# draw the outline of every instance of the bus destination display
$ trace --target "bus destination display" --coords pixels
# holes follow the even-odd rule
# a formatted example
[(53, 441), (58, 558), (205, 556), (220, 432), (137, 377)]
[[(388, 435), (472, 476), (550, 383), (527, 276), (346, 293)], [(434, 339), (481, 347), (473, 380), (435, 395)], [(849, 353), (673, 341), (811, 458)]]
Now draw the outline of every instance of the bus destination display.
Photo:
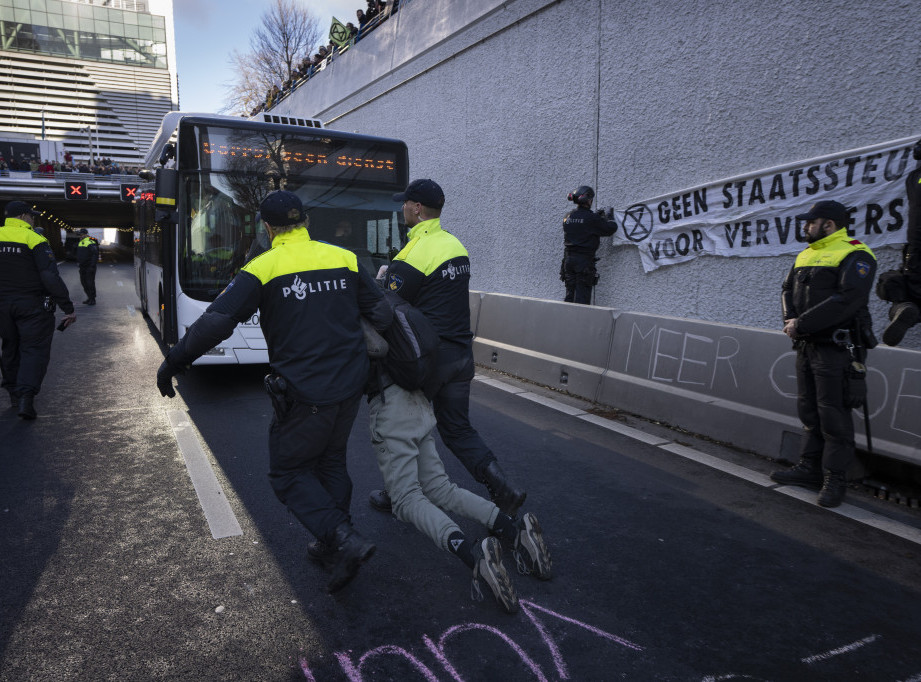
[(231, 131), (224, 129), (207, 128), (199, 134), (199, 159), (202, 170), (249, 172), (266, 172), (297, 176), (303, 179), (356, 180), (397, 185), (399, 181), (397, 150), (384, 148), (380, 144), (322, 138), (309, 139), (261, 134), (254, 131)]

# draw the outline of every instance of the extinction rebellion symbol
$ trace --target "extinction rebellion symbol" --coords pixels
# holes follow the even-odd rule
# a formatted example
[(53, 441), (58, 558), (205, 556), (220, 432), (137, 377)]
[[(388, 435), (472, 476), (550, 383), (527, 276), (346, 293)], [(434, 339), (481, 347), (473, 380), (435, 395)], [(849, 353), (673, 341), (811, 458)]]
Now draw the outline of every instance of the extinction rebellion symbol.
[(624, 234), (630, 241), (639, 242), (647, 238), (651, 234), (654, 220), (653, 215), (649, 208), (644, 204), (635, 204), (626, 209), (623, 221)]

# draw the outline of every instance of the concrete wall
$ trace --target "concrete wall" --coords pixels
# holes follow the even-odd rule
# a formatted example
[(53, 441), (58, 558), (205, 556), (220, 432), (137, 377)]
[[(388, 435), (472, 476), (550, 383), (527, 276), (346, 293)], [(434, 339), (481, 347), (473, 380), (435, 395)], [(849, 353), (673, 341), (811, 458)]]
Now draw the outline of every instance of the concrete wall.
[[(481, 292), (471, 292), (472, 325), (475, 330), (474, 352), (476, 363), (604, 404), (701, 434), (771, 457), (785, 456), (795, 459), (802, 429), (796, 415), (795, 354), (788, 339), (781, 332), (573, 304)], [(871, 351), (867, 362), (871, 432), (874, 453), (921, 465), (921, 352), (883, 347)], [(863, 412), (854, 410), (858, 445), (865, 448)]]
[[(557, 276), (561, 255), (561, 220), (570, 207), (565, 195), (582, 182), (596, 186), (599, 204), (623, 208), (651, 197), (738, 174), (920, 134), (921, 85), (916, 76), (921, 57), (921, 13), (908, 1), (778, 0), (755, 4), (726, 0), (414, 0), (271, 113), (321, 118), (329, 127), (401, 138), (409, 145), (412, 177), (435, 177), (448, 195), (442, 223), (467, 245), (473, 265), (473, 286), (486, 291), (561, 300), (564, 289)], [(773, 329), (780, 328), (779, 287), (793, 256), (766, 258), (704, 258), (644, 274), (635, 247), (616, 247), (602, 244), (597, 303), (617, 309)], [(897, 266), (898, 248), (879, 248), (880, 271)], [(888, 306), (874, 299), (872, 310), (878, 335), (885, 325)], [(921, 326), (907, 334), (904, 347), (921, 349)]]

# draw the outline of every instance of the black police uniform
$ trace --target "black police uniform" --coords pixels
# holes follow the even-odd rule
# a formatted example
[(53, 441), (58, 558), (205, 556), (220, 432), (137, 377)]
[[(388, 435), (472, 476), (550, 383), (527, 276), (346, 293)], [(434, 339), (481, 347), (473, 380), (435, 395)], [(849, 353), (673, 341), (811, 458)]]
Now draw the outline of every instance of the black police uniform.
[(313, 535), (329, 545), (337, 545), (336, 528), (348, 522), (352, 484), (346, 468), (346, 445), (370, 366), (358, 315), (363, 315), (380, 331), (391, 322), (391, 311), (376, 283), (349, 251), (311, 239), (305, 226), (276, 235), (270, 250), (249, 261), (168, 355), (166, 361), (172, 368), (184, 367), (231, 334), (236, 326), (259, 311), (277, 391), (273, 398), (276, 407), (269, 434), (270, 482), (277, 496)]
[(613, 235), (617, 228), (617, 223), (606, 219), (587, 208), (580, 206), (569, 213), (563, 221), (564, 241), (564, 256), (561, 274), (566, 287), (565, 301), (589, 305), (591, 301), (591, 291), (596, 282), (595, 255), (600, 243), (600, 237)]
[(484, 469), (497, 459), (469, 422), (469, 405), (470, 383), (475, 373), (472, 349), (469, 300), (470, 262), (466, 249), (457, 238), (441, 228), (440, 219), (436, 218), (417, 223), (408, 233), (409, 242), (395, 257), (389, 268), (385, 286), (421, 311), (432, 324), (440, 338), (438, 353), (437, 390), (432, 401), (438, 430), (445, 444), (478, 482), (485, 482)]
[(836, 330), (846, 330), (858, 353), (863, 356), (862, 340), (869, 330), (868, 300), (877, 266), (873, 252), (861, 242), (848, 236), (846, 229), (841, 229), (812, 244), (798, 256), (782, 285), (783, 320), (796, 318), (797, 378), (798, 391), (797, 408), (806, 432), (800, 457), (818, 471), (819, 467), (843, 476), (854, 454), (854, 431), (851, 408), (845, 406), (845, 373), (852, 359), (848, 350), (833, 339)]
[(87, 297), (86, 303), (95, 304), (96, 294), (95, 279), (99, 253), (98, 242), (90, 236), (84, 236), (78, 244), (76, 251), (81, 285)]
[(2, 386), (15, 398), (28, 394), (34, 395), (38, 393), (47, 370), (55, 325), (53, 307), (44, 303), (47, 296), (68, 315), (75, 311), (66, 286), (59, 274), (53, 253), (47, 240), (33, 231), (27, 222), (14, 218), (8, 218), (0, 230), (0, 322)]

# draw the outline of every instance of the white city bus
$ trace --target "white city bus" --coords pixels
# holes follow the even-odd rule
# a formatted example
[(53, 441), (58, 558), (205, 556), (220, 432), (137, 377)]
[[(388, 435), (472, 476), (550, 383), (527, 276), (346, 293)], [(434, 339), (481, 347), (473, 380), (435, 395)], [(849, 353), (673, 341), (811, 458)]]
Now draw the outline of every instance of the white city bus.
[[(265, 123), (225, 116), (173, 112), (165, 116), (140, 174), (147, 182), (140, 188), (135, 204), (135, 285), (143, 312), (151, 318), (166, 345), (174, 345), (252, 256), (268, 248), (266, 233), (257, 213), (261, 200), (274, 189), (293, 191), (304, 202), (311, 237), (351, 249), (372, 276), (399, 250), (403, 232), (401, 208), (392, 201), (392, 194), (405, 188), (408, 181), (408, 153), (402, 141), (345, 133), (306, 125)], [(238, 326), (230, 338), (201, 357), (195, 364), (266, 363), (269, 358), (257, 315)]]

